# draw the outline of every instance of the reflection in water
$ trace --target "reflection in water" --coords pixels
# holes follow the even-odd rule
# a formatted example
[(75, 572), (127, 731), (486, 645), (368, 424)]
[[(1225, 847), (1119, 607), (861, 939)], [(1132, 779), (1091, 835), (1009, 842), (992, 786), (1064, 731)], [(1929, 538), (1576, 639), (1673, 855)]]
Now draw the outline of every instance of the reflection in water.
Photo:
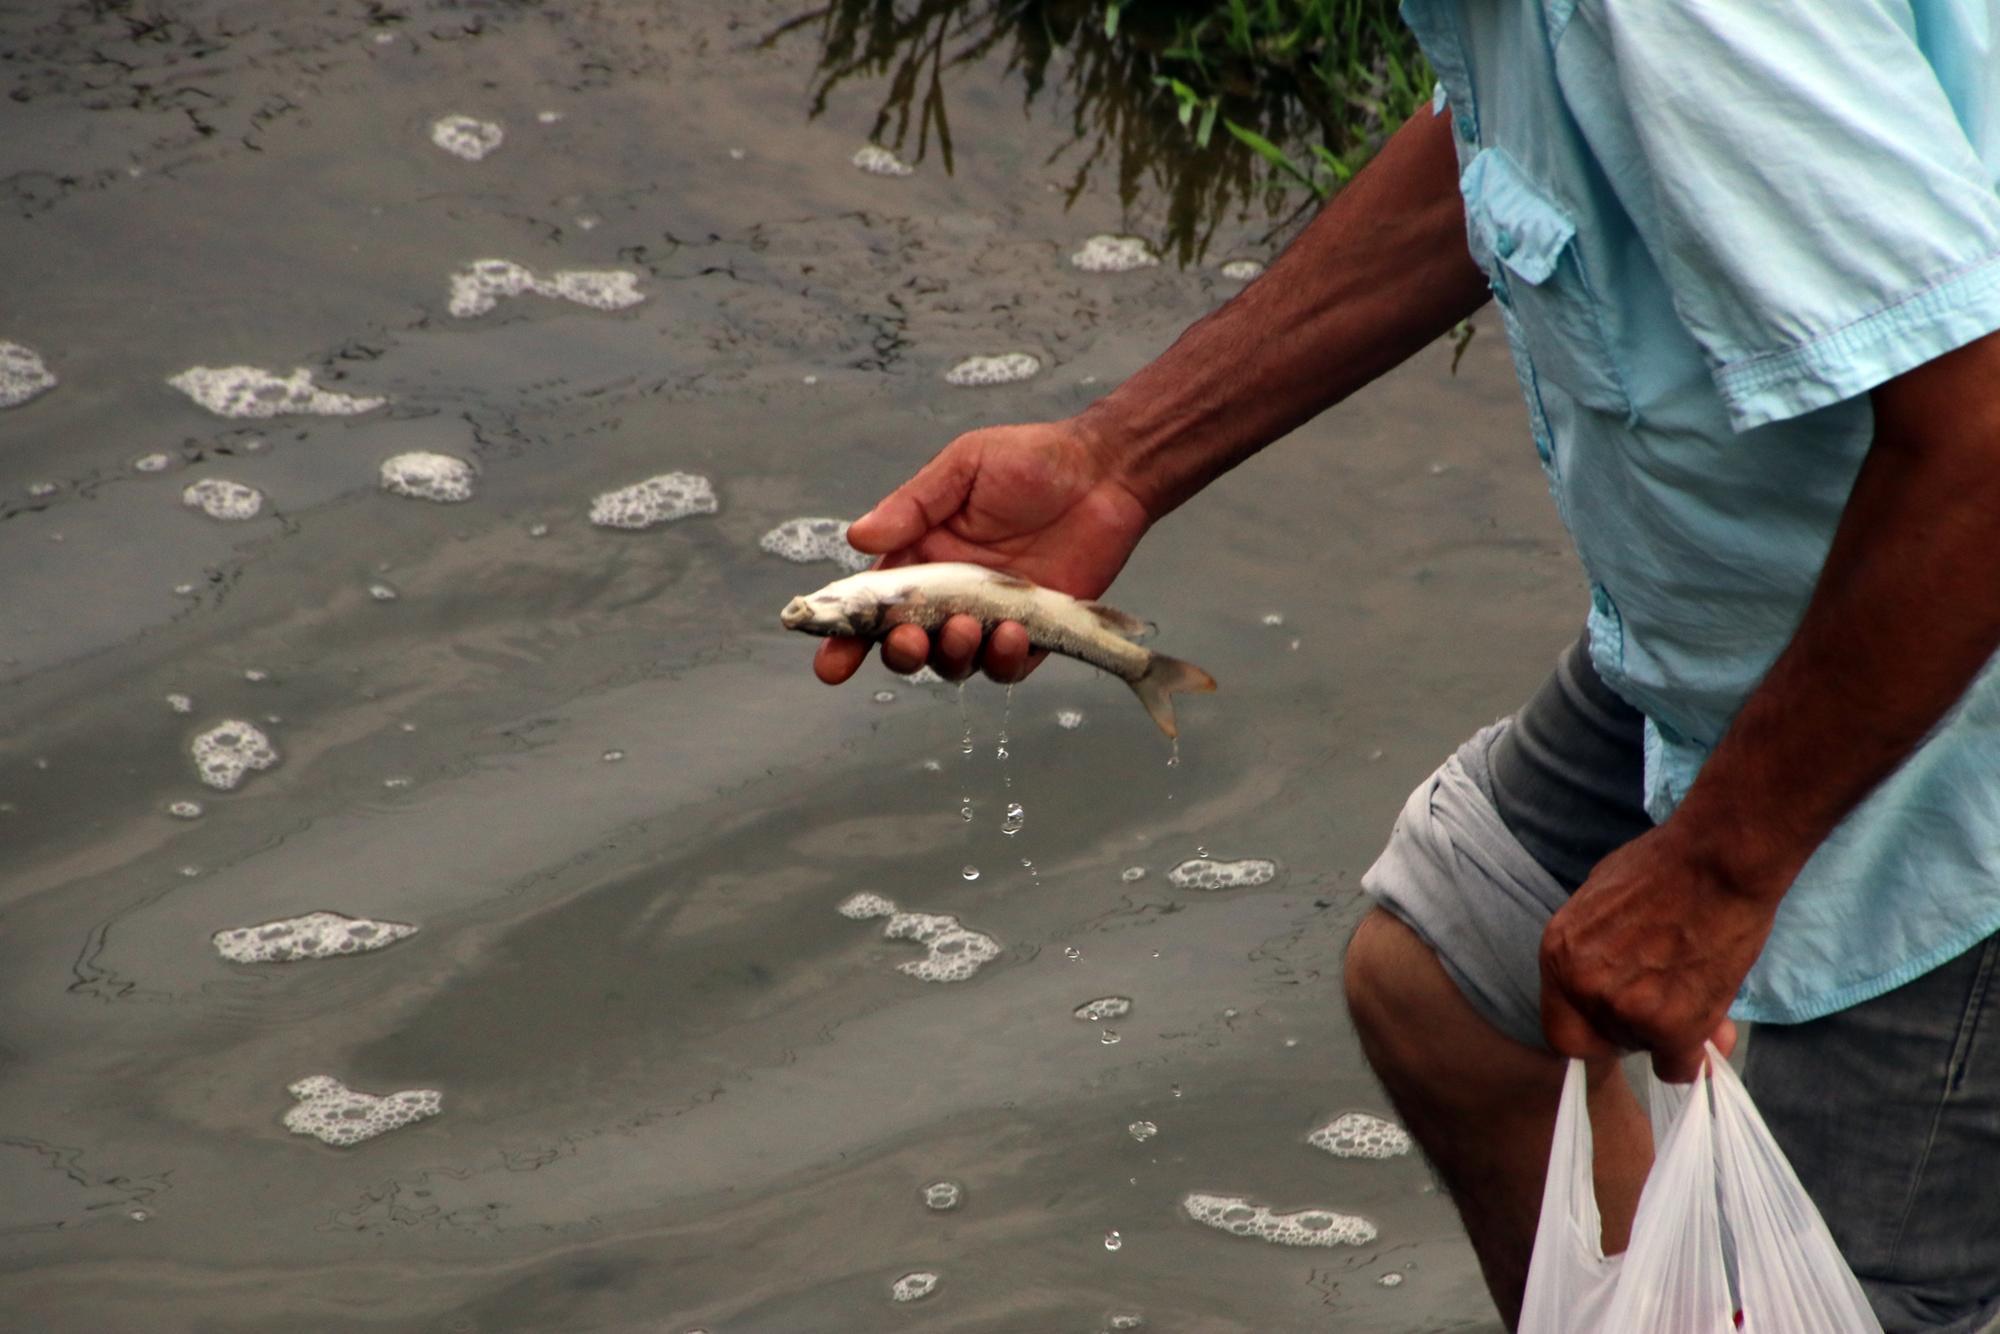
[(1083, 196), (1094, 172), (1114, 171), (1119, 201), (1128, 214), (1160, 213), (1159, 244), (1185, 264), (1203, 257), (1222, 222), (1269, 220), (1274, 232), (1313, 206), (1315, 198), (1231, 136), (1217, 131), (1199, 144), (1169, 80), (1193, 81), (1214, 89), (1219, 115), (1279, 146), (1316, 144), (1343, 160), (1356, 161), (1384, 138), (1397, 98), (1384, 96), (1385, 84), (1403, 80), (1390, 45), (1401, 35), (1364, 4), (1334, 20), (1349, 28), (1338, 48), (1322, 40), (1280, 59), (1267, 48), (1256, 63), (1216, 54), (1203, 19), (1214, 4), (1127, 5), (1115, 36), (1107, 34), (1103, 5), (1075, 0), (834, 0), (781, 24), (764, 39), (769, 45), (798, 30), (816, 33), (822, 45), (811, 114), (818, 117), (840, 85), (859, 78), (888, 80), (869, 136), (920, 162), (935, 148), (947, 173), (953, 169), (953, 141), (946, 86), (949, 73), (1003, 52), (1007, 68), (1020, 76), (1025, 105), (1047, 92), (1065, 112), (1070, 134), (1044, 161), (1067, 168), (1066, 203)]

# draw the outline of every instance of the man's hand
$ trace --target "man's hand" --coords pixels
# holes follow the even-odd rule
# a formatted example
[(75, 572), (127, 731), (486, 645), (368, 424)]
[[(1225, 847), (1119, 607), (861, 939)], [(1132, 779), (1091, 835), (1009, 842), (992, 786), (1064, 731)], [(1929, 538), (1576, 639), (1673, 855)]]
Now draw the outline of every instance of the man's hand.
[(1543, 1029), (1551, 1045), (1560, 1055), (1600, 1059), (1627, 1050), (1651, 1050), (1655, 1072), (1664, 1080), (1686, 1082), (1699, 1074), (1705, 1041), (1712, 1041), (1726, 1054), (1734, 1047), (1735, 1029), (1726, 1012), (1771, 930), (1777, 899), (1732, 883), (1723, 869), (1697, 854), (1671, 820), (1607, 856), (1546, 927), (1541, 947)]
[[(883, 566), (936, 561), (965, 561), (999, 568), (1076, 597), (1093, 598), (1107, 588), (1149, 526), (1152, 516), (1114, 472), (1109, 456), (1090, 430), (1074, 421), (976, 430), (961, 436), (850, 528), (848, 538), (859, 550), (884, 556)], [(961, 679), (980, 664), (995, 680), (1016, 681), (1038, 662), (1019, 623), (1003, 622), (990, 633), (971, 616), (956, 616), (940, 627), (935, 644), (919, 626), (900, 625), (883, 641), (882, 660), (893, 670), (909, 674), (927, 662), (949, 679)], [(838, 637), (820, 645), (814, 669), (823, 681), (836, 685), (852, 676), (867, 654), (865, 642)]]

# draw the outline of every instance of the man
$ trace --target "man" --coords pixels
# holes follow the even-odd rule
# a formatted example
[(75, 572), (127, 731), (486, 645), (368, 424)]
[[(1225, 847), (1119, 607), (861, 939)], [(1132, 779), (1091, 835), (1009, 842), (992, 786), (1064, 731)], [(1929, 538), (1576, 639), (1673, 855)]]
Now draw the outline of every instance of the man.
[[(1349, 947), (1345, 988), (1364, 1051), (1453, 1194), (1503, 1316), (1517, 1319), (1565, 1056), (1587, 1057), (1607, 1249), (1620, 1249), (1651, 1157), (1646, 1123), (1614, 1057), (1643, 1048), (1666, 1078), (1692, 1077), (1705, 1039), (1733, 1042), (1729, 1011), (1761, 1023), (1748, 1057), (1748, 1084), (1889, 1330), (1977, 1331), (2000, 1321), (2000, 677), (2000, 251), (2000, 0), (1405, 0), (1442, 87), (1432, 112), (1418, 114), (1259, 280), (1076, 420), (965, 434), (850, 530), (856, 545), (894, 560), (977, 560), (1086, 597), (1105, 589), (1150, 524), (1228, 468), (1409, 355), (1494, 298), (1522, 380), (1536, 447), (1592, 585), (1586, 636), (1515, 719), (1478, 734), (1413, 795), (1365, 886), (1377, 901)], [(928, 637), (904, 626), (883, 645), (890, 666), (1015, 677), (1031, 663), (1022, 629), (958, 619)], [(829, 683), (853, 674), (863, 647), (830, 641), (816, 663)]]

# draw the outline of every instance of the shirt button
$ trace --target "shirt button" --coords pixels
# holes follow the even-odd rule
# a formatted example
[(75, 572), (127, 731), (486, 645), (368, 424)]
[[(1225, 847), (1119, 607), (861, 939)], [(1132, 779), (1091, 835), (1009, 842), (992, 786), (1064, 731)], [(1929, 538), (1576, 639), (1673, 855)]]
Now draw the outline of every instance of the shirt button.
[(1512, 255), (1516, 247), (1515, 239), (1510, 231), (1502, 228), (1495, 237), (1495, 251), (1503, 259)]

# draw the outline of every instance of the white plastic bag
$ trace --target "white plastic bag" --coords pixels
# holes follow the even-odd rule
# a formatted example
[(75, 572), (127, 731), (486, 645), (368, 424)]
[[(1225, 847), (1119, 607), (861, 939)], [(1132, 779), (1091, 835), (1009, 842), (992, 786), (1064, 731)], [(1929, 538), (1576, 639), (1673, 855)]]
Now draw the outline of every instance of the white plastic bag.
[(1584, 1063), (1572, 1060), (1566, 1075), (1518, 1334), (1759, 1334), (1881, 1334), (1881, 1328), (1826, 1228), (1734, 1072), (1711, 1045), (1704, 1075), (1691, 1086), (1653, 1085), (1652, 1102), (1657, 1154), (1640, 1199), (1628, 1248), (1622, 1256), (1603, 1256), (1599, 1210), (1594, 1195)]

